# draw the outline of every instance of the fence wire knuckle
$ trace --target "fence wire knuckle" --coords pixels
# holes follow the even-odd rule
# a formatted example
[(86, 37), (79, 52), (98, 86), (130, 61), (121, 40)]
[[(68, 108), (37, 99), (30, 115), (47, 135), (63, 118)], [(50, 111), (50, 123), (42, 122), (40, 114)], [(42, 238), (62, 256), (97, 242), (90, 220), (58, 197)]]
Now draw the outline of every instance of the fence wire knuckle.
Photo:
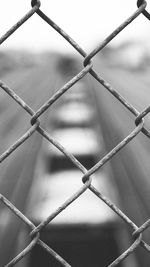
[[(147, 5), (147, 4), (145, 0), (138, 0), (137, 3), (138, 8), (139, 7), (145, 4), (145, 9)], [(145, 17), (149, 20), (150, 20), (150, 14), (147, 10), (143, 10), (142, 12)]]
[[(94, 70), (94, 66), (92, 59), (99, 53), (121, 32), (141, 14), (143, 14), (150, 21), (150, 13), (146, 10), (147, 2), (144, 0), (138, 0), (135, 12), (113, 31), (105, 40), (100, 42), (88, 55), (80, 45), (49, 17), (41, 10), (41, 1), (37, 0), (32, 0), (30, 3), (30, 10), (0, 38), (0, 44), (4, 43), (9, 37), (36, 13), (41, 19), (51, 27), (74, 48), (83, 59), (83, 67), (79, 73), (78, 73), (66, 83), (55, 93), (36, 111), (31, 108), (16, 92), (2, 81), (0, 81), (0, 89), (6, 93), (6, 95), (11, 97), (11, 100), (21, 107), (22, 110), (29, 114), (30, 128), (7, 149), (0, 155), (0, 164), (6, 159), (28, 140), (35, 133), (37, 133), (44, 138), (44, 140), (59, 150), (81, 173), (81, 187), (71, 195), (59, 206), (45, 219), (36, 225), (10, 201), (0, 191), (0, 203), (29, 228), (30, 243), (16, 256), (8, 263), (4, 266), (7, 267), (14, 266), (26, 256), (37, 245), (39, 246), (63, 266), (68, 267), (72, 266), (55, 251), (40, 239), (40, 234), (47, 226), (49, 224), (75, 201), (81, 197), (86, 191), (90, 191), (97, 198), (107, 206), (131, 229), (133, 242), (122, 254), (109, 265), (109, 267), (117, 266), (131, 254), (140, 246), (146, 250), (146, 252), (150, 252), (150, 245), (144, 241), (143, 233), (150, 227), (150, 218), (139, 227), (116, 205), (98, 189), (92, 184), (93, 180), (93, 175), (109, 161), (111, 161), (112, 157), (125, 147), (141, 132), (147, 137), (150, 138), (150, 133), (146, 128), (144, 122), (144, 118), (150, 111), (150, 106), (146, 107), (141, 113), (126, 99)], [(135, 123), (134, 128), (128, 135), (109, 152), (101, 158), (98, 161), (93, 167), (87, 170), (79, 160), (46, 131), (40, 124), (40, 118), (46, 111), (52, 107), (55, 102), (59, 99), (76, 84), (86, 76), (89, 75), (95, 80), (116, 99), (121, 103), (124, 108), (130, 111), (135, 117), (132, 123)]]
[(116, 266), (120, 263), (132, 253), (133, 253), (140, 244), (141, 243), (142, 235), (139, 235), (139, 236), (131, 246), (132, 247), (130, 247), (121, 255), (113, 262), (107, 267), (112, 267)]
[(150, 112), (150, 106), (148, 107), (144, 110), (144, 111), (139, 114), (135, 120), (136, 127), (139, 123), (140, 123), (145, 116)]

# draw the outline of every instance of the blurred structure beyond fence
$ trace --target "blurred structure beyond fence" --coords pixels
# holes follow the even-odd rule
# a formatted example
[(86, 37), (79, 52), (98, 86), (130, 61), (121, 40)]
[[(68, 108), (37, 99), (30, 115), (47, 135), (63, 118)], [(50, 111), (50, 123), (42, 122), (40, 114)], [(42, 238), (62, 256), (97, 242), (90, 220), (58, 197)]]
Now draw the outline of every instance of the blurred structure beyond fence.
[[(124, 222), (130, 230), (133, 243), (116, 259), (108, 266), (118, 266), (134, 253), (137, 249), (144, 250), (149, 253), (150, 247), (143, 236), (150, 224), (150, 219), (145, 220), (143, 224), (137, 226), (135, 221), (126, 215), (121, 209), (102, 193), (100, 189), (94, 186), (93, 177), (107, 162), (111, 162), (112, 157), (122, 150), (121, 156), (123, 160), (124, 147), (133, 140), (141, 133), (150, 139), (150, 133), (147, 129), (144, 123), (144, 118), (150, 111), (150, 107), (145, 107), (141, 113), (94, 70), (94, 65), (91, 60), (118, 35), (123, 30), (134, 20), (141, 14), (150, 20), (150, 15), (146, 10), (146, 1), (138, 0), (138, 7), (132, 15), (128, 18), (102, 42), (87, 55), (85, 51), (66, 33), (41, 10), (41, 3), (37, 0), (31, 2), (32, 7), (27, 14), (0, 38), (0, 44), (4, 43), (12, 34), (28, 20), (29, 21), (32, 15), (36, 14), (50, 26), (59, 33), (58, 38), (63, 37), (83, 58), (83, 67), (79, 73), (78, 68), (69, 80), (49, 98), (44, 101), (40, 105), (35, 112), (34, 107), (30, 107), (24, 99), (2, 81), (0, 83), (1, 90), (11, 97), (16, 105), (20, 106), (15, 115), (12, 122), (12, 127), (15, 127), (16, 117), (19, 121), (19, 117), (22, 112), (28, 113), (29, 117), (25, 120), (31, 124), (27, 130), (22, 119), (22, 133), (21, 138), (17, 138), (16, 142), (12, 144), (6, 150), (6, 144), (1, 148), (5, 148), (0, 157), (0, 162), (7, 165), (7, 158), (12, 156), (11, 154), (15, 155), (7, 168), (5, 168), (5, 173), (1, 173), (0, 190), (0, 199), (1, 203), (0, 214), (0, 225), (1, 229), (0, 240), (0, 256), (1, 266), (14, 266), (20, 263), (34, 248), (37, 245), (43, 249), (48, 254), (63, 266), (70, 266), (70, 264), (58, 254), (57, 250), (55, 251), (40, 238), (45, 228), (61, 215), (63, 210), (67, 210), (77, 200), (83, 197), (89, 191), (93, 194), (98, 201), (105, 203), (115, 216)], [(132, 121), (135, 125), (134, 129), (129, 133), (123, 137), (123, 140), (113, 146), (111, 151), (102, 157), (100, 153), (95, 161), (87, 170), (79, 160), (59, 143), (57, 139), (53, 138), (45, 128), (47, 117), (46, 111), (52, 109), (53, 105), (58, 99), (62, 99), (62, 95), (81, 82), (90, 74), (91, 80), (95, 80), (105, 88), (104, 92), (108, 91), (111, 95), (115, 97), (116, 102), (120, 102), (128, 111), (132, 113), (135, 117)], [(65, 201), (43, 220), (37, 226), (27, 217), (25, 212), (27, 195), (32, 183), (32, 179), (37, 160), (37, 152), (42, 145), (42, 138), (53, 146), (57, 148), (58, 152), (63, 154), (75, 167), (78, 172), (79, 177), (83, 184), (69, 195)], [(28, 228), (30, 243), (15, 256), (16, 252), (14, 245), (16, 238), (20, 234), (25, 224)], [(146, 199), (143, 200), (144, 205), (139, 204), (139, 209), (141, 211), (141, 205), (143, 213), (149, 214), (149, 208), (146, 204)], [(150, 183), (146, 180), (140, 184), (141, 190), (144, 183), (148, 203), (149, 188), (146, 185)], [(68, 59), (63, 70), (65, 74), (73, 63)], [(38, 75), (34, 73), (36, 82), (34, 86), (30, 83), (30, 87), (34, 89), (39, 81)], [(109, 110), (107, 103), (102, 103), (106, 108), (102, 110), (107, 114)], [(133, 157), (133, 170), (130, 166), (130, 174), (137, 167)], [(109, 139), (109, 133), (104, 132), (105, 139)], [(106, 132), (108, 129), (108, 121), (104, 123)], [(43, 126), (41, 122), (43, 113), (45, 116)], [(25, 85), (30, 81), (23, 77)], [(139, 193), (139, 187), (132, 194)], [(32, 98), (38, 98), (38, 94), (33, 96), (31, 91)], [(7, 116), (2, 123), (7, 123)], [(20, 245), (23, 237), (19, 236)], [(18, 165), (15, 170), (13, 168), (14, 164)], [(100, 244), (101, 249), (105, 242)], [(6, 137), (6, 143), (10, 143)], [(96, 95), (93, 90), (91, 94)], [(121, 164), (120, 159), (118, 159), (120, 166)], [(16, 249), (20, 250), (21, 245)], [(113, 248), (113, 238), (111, 238)], [(141, 171), (140, 176), (144, 175)], [(44, 100), (44, 91), (42, 94)], [(114, 135), (114, 144), (116, 139)], [(117, 165), (115, 169), (117, 173)], [(10, 214), (7, 210), (11, 210)], [(44, 68), (42, 72), (44, 75)], [(21, 153), (17, 152), (21, 150)], [(138, 210), (137, 204), (136, 210)], [(61, 63), (60, 68), (62, 69)]]

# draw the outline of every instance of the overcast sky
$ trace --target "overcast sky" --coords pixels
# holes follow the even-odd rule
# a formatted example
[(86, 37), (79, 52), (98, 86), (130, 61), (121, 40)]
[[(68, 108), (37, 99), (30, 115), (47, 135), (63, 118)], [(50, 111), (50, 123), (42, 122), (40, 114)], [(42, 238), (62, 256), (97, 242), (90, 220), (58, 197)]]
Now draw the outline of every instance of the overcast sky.
[[(136, 0), (95, 0), (91, 1), (83, 0), (78, 0), (74, 1), (68, 0), (57, 0), (53, 1), (49, 0), (41, 0), (41, 10), (43, 11), (63, 29), (88, 52), (100, 41), (104, 39), (109, 34), (136, 10)], [(68, 51), (73, 52), (73, 48), (71, 48), (69, 44), (50, 27), (45, 23), (35, 14), (34, 14), (32, 18), (27, 22), (1, 46), (1, 49), (6, 48), (17, 48), (32, 49), (33, 51), (37, 51), (45, 49), (50, 49), (62, 51)], [(4, 34), (8, 29), (30, 9), (30, 0), (0, 0), (0, 35)], [(126, 40), (133, 40), (144, 41), (145, 44), (150, 44), (150, 22), (141, 14), (138, 18), (111, 43), (115, 45), (123, 42)], [(147, 10), (150, 9), (148, 4)]]

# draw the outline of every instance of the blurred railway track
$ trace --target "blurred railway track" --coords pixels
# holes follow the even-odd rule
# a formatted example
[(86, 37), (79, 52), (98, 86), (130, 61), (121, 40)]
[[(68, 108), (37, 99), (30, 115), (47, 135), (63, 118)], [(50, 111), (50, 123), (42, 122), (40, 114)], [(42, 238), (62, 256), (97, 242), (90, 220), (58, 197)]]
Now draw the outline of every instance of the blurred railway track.
[[(134, 222), (139, 226), (143, 224), (149, 217), (150, 208), (149, 207), (149, 190), (150, 186), (149, 181), (149, 175), (150, 171), (149, 158), (150, 144), (149, 139), (141, 133), (137, 137), (118, 153), (114, 157), (110, 162), (120, 197), (121, 210)], [(93, 87), (96, 94), (94, 94), (98, 103), (98, 111), (101, 122), (104, 140), (108, 152), (127, 136), (135, 127), (135, 117), (117, 100), (108, 92), (103, 87), (98, 85), (92, 80)], [(134, 106), (140, 112), (148, 106), (149, 106), (149, 94), (148, 90), (149, 78), (146, 73), (131, 72), (120, 69), (112, 69), (109, 71), (103, 67), (103, 76), (111, 85), (114, 88)], [(139, 266), (146, 266), (150, 259), (149, 254), (141, 248), (138, 248), (135, 253)], [(149, 229), (147, 229), (146, 233), (143, 233), (144, 240), (150, 243), (149, 234)], [(145, 126), (150, 130), (150, 122), (149, 118), (145, 118)]]
[[(90, 168), (134, 129), (134, 117), (101, 86), (88, 77), (79, 82), (72, 89), (58, 100), (40, 119), (42, 125), (57, 139), (64, 143), (86, 168)], [(25, 213), (36, 223), (45, 218), (48, 214), (44, 206), (47, 202), (49, 207), (49, 198), (42, 203), (36, 195), (37, 188), (42, 191), (41, 176), (44, 181), (43, 186), (43, 193), (49, 183), (56, 189), (55, 180), (61, 181), (62, 177), (58, 177), (56, 172), (63, 173), (66, 178), (61, 184), (61, 188), (65, 183), (66, 194), (60, 190), (60, 203), (68, 197), (70, 193), (67, 188), (68, 170), (74, 179), (80, 179), (80, 174), (71, 173), (73, 167), (63, 156), (63, 158), (46, 143), (39, 134), (36, 133), (1, 164), (0, 193), (4, 195), (20, 210)], [(139, 226), (149, 218), (149, 173), (150, 168), (149, 159), (149, 143), (147, 138), (140, 134), (96, 174), (96, 186), (104, 188), (104, 193)], [(113, 220), (105, 220), (106, 213), (103, 218), (97, 215), (95, 210), (88, 211), (93, 217), (88, 220), (88, 216), (84, 209), (85, 204), (83, 199), (79, 216), (75, 207), (67, 216), (69, 224), (63, 215), (59, 217), (43, 234), (43, 238), (57, 250), (69, 257), (67, 253), (67, 245), (63, 252), (60, 245), (61, 237), (64, 243), (72, 241), (67, 239), (69, 235), (81, 245), (81, 239), (88, 243), (86, 250), (91, 245), (90, 240), (86, 238), (90, 236), (94, 247), (94, 238), (96, 238), (95, 245), (97, 255), (93, 249), (93, 256), (86, 257), (86, 262), (82, 257), (88, 253), (82, 246), (78, 248), (83, 252), (77, 256), (72, 248), (74, 242), (68, 243), (70, 247), (70, 257), (77, 260), (73, 266), (78, 266), (82, 261), (82, 266), (92, 266), (90, 260), (95, 259), (94, 267), (98, 267), (99, 245), (102, 252), (101, 266), (106, 266), (132, 244), (129, 235), (130, 230), (113, 212)], [(29, 105), (36, 110), (59, 88), (78, 72), (78, 64), (73, 71), (69, 62), (65, 62), (57, 61), (50, 64), (35, 67), (22, 72), (14, 71), (3, 77), (3, 81), (17, 93)], [(0, 131), (1, 142), (0, 146), (2, 153), (30, 127), (30, 118), (28, 114), (3, 92), (1, 90), (0, 95), (1, 126)], [(103, 72), (107, 80), (137, 108), (141, 110), (148, 105), (149, 95), (147, 88), (148, 81), (140, 79), (141, 83), (137, 82), (137, 74), (118, 70), (108, 69), (104, 67)], [(26, 238), (26, 234), (20, 235), (20, 230), (25, 227), (14, 215), (1, 205), (0, 210), (1, 219), (0, 224), (0, 261), (2, 266), (9, 262), (24, 244), (21, 239)], [(149, 256), (141, 247), (137, 251), (124, 261), (121, 267), (131, 266), (136, 267), (142, 266), (147, 267)], [(26, 259), (16, 265), (19, 266), (28, 267), (41, 266), (39, 257), (35, 262), (35, 253), (41, 255), (36, 247), (27, 264)], [(108, 209), (105, 204), (95, 203), (95, 198), (89, 201), (95, 206), (100, 205), (101, 210)], [(68, 136), (77, 141), (78, 145), (70, 148)], [(143, 238), (150, 243), (148, 229)], [(46, 192), (55, 198), (56, 191)], [(44, 251), (45, 267), (48, 260)], [(98, 61), (96, 65), (97, 71), (101, 68)], [(35, 180), (36, 174), (39, 178), (39, 185)], [(57, 202), (50, 202), (54, 206), (59, 206)], [(63, 134), (66, 130), (69, 132), (67, 137)], [(74, 212), (76, 214), (73, 224), (72, 220)], [(102, 186), (98, 181), (101, 176)], [(45, 236), (52, 236), (52, 241)], [(74, 192), (74, 185), (69, 182), (72, 187)], [(35, 205), (36, 201), (38, 203), (37, 210)], [(103, 246), (99, 241), (103, 239)], [(76, 114), (79, 109), (81, 114)], [(72, 135), (76, 131), (76, 137)], [(90, 146), (90, 152), (86, 147)], [(108, 181), (105, 187), (105, 180)], [(50, 174), (54, 179), (50, 179)], [(52, 262), (52, 266), (57, 263)], [(30, 191), (30, 197), (27, 203)], [(32, 265), (30, 261), (32, 257)]]

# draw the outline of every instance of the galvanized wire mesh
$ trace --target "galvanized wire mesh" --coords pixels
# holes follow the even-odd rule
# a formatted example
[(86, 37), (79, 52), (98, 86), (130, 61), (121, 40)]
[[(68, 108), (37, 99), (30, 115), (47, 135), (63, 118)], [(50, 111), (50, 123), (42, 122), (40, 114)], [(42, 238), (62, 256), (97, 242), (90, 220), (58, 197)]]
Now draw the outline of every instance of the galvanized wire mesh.
[[(141, 132), (149, 138), (150, 138), (150, 133), (144, 125), (144, 118), (150, 111), (150, 107), (146, 107), (144, 111), (141, 113), (124, 98), (107, 82), (95, 72), (93, 67), (92, 58), (111, 42), (112, 39), (114, 38), (142, 13), (147, 19), (150, 19), (150, 15), (146, 10), (147, 1), (141, 0), (137, 0), (138, 9), (116, 29), (101, 43), (87, 55), (83, 49), (60, 27), (42, 12), (40, 8), (41, 4), (39, 0), (32, 0), (31, 4), (32, 6), (31, 10), (23, 17), (9, 30), (0, 38), (0, 44), (1, 44), (20, 27), (35, 14), (36, 14), (63, 37), (83, 58), (83, 69), (60, 89), (49, 99), (36, 112), (19, 97), (14, 91), (1, 81), (0, 82), (0, 88), (5, 91), (8, 95), (28, 113), (32, 116), (30, 121), (31, 126), (27, 132), (4, 152), (0, 157), (0, 162), (2, 162), (12, 153), (36, 132), (37, 132), (41, 135), (61, 151), (81, 172), (83, 186), (80, 188), (56, 210), (37, 226), (36, 226), (23, 214), (4, 196), (0, 194), (0, 201), (18, 217), (22, 221), (30, 228), (30, 236), (32, 240), (28, 246), (18, 255), (9, 262), (6, 266), (13, 266), (29, 253), (37, 243), (40, 246), (59, 262), (63, 266), (70, 266), (65, 260), (58, 255), (57, 251), (54, 251), (43, 242), (40, 238), (40, 233), (48, 224), (74, 201), (82, 195), (86, 190), (90, 190), (100, 199), (98, 200), (105, 202), (132, 230), (133, 244), (121, 255), (113, 262), (108, 266), (111, 267), (116, 266), (137, 249), (137, 247), (141, 246), (148, 252), (150, 251), (150, 247), (143, 239), (142, 234), (150, 225), (150, 220), (147, 220), (140, 228), (129, 218), (113, 203), (92, 185), (92, 179), (91, 175), (95, 173), (119, 151), (136, 137)], [(56, 102), (62, 95), (87, 74), (89, 74), (95, 79), (132, 113), (135, 115), (135, 129), (115, 147), (98, 162), (97, 164), (87, 171), (85, 167), (70, 153), (60, 144), (50, 136), (48, 132), (40, 126), (40, 116)]]

